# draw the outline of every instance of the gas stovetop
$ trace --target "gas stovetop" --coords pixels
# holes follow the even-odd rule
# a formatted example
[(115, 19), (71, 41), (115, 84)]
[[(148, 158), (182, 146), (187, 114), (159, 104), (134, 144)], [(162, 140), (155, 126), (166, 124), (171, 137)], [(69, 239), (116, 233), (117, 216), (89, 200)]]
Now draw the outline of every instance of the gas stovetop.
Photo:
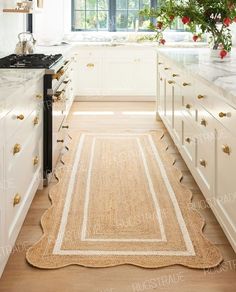
[(61, 59), (62, 59), (62, 55), (61, 54), (51, 55), (37, 54), (19, 55), (13, 54), (0, 59), (0, 68), (11, 68), (28, 69), (32, 68), (33, 69), (38, 69), (42, 68), (49, 69), (53, 66)]

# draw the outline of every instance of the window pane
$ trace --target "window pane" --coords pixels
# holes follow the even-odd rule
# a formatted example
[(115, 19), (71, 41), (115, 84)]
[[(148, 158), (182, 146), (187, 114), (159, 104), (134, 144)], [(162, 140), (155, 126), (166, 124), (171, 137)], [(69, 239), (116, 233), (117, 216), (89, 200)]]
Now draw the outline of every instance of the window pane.
[(150, 7), (151, 5), (151, 1), (149, 0), (141, 0), (140, 3), (140, 9), (143, 9), (146, 5), (146, 7)]
[(115, 0), (117, 1), (116, 4), (116, 8), (117, 10), (122, 9), (127, 9), (127, 0)]
[(85, 10), (85, 0), (74, 0), (74, 6), (75, 10)]
[(139, 9), (139, 0), (128, 0), (128, 9)]
[(98, 0), (98, 10), (108, 10), (109, 8), (109, 0)]
[(83, 30), (85, 29), (85, 12), (83, 11), (75, 11), (74, 14), (74, 27), (72, 27), (76, 30), (80, 29)]
[(108, 11), (99, 11), (98, 14), (98, 29), (104, 30), (108, 30)]
[(97, 28), (97, 12), (95, 11), (87, 11), (86, 14), (86, 29), (91, 30), (96, 30)]
[(139, 17), (139, 29), (142, 30), (148, 30), (149, 28), (150, 23), (150, 19), (145, 17)]
[(128, 29), (131, 30), (138, 30), (138, 11), (129, 11), (128, 14)]
[(97, 8), (97, 0), (86, 0), (86, 9), (89, 10), (96, 10)]
[(127, 11), (117, 11), (116, 14), (116, 26), (117, 30), (126, 30), (127, 28)]

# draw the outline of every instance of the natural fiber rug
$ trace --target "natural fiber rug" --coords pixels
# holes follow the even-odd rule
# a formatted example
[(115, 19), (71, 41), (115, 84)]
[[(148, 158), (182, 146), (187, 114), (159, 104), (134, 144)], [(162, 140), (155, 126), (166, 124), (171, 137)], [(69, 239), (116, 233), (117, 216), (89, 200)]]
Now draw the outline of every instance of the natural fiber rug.
[(53, 206), (43, 215), (42, 224), (44, 234), (40, 241), (27, 251), (27, 261), (34, 266), (41, 268), (57, 268), (72, 264), (76, 264), (89, 267), (105, 267), (128, 264), (149, 268), (154, 268), (177, 264), (195, 268), (207, 268), (216, 266), (223, 260), (217, 248), (205, 238), (202, 232), (204, 221), (198, 212), (191, 208), (191, 192), (180, 182), (181, 174), (173, 165), (173, 159), (166, 151), (166, 147), (161, 139), (162, 132), (152, 132), (144, 134), (128, 133), (117, 134), (101, 133), (84, 133), (75, 135), (71, 143), (69, 152), (63, 156), (64, 164), (59, 165), (57, 169), (58, 184), (52, 187), (50, 194)]

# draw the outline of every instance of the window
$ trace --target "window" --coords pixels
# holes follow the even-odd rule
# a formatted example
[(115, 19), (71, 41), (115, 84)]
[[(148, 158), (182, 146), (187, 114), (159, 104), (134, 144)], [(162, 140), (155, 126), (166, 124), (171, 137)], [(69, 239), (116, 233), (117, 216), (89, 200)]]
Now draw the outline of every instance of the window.
[[(155, 8), (157, 5), (159, 0), (72, 0), (72, 31), (143, 31), (148, 30), (149, 24), (152, 20), (139, 16), (139, 11), (145, 7), (151, 7)], [(179, 26), (179, 22), (176, 21), (172, 29), (183, 29)]]

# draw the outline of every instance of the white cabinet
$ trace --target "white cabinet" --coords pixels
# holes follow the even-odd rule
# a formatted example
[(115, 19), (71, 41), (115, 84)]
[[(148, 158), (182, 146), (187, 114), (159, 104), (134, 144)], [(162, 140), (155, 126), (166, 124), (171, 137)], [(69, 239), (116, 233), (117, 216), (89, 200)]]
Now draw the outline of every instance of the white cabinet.
[(236, 107), (229, 104), (213, 89), (198, 81), (191, 75), (187, 76), (184, 69), (176, 63), (164, 55), (158, 54), (158, 80), (157, 103), (158, 113), (168, 130), (176, 145), (199, 186), (209, 203), (232, 245), (236, 252), (236, 189), (235, 176), (236, 154), (236, 133), (235, 129), (236, 111)]
[(114, 97), (114, 96), (121, 97), (143, 97), (143, 100), (153, 99), (156, 93), (156, 60), (154, 48), (107, 47), (89, 47), (89, 49), (80, 48), (77, 52), (77, 61), (75, 69), (77, 84), (75, 88), (75, 95), (80, 99), (84, 97), (101, 97)]

